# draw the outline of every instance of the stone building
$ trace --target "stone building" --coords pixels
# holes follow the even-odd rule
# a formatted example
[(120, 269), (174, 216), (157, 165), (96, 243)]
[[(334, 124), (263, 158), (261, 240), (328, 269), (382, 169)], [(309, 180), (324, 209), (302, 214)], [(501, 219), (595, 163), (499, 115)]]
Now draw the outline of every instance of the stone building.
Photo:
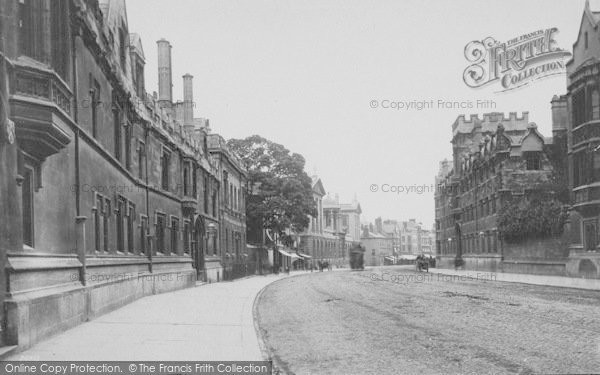
[(435, 257), (435, 249), (434, 245), (435, 241), (435, 232), (429, 229), (421, 228), (420, 235), (420, 245), (419, 243), (420, 248), (419, 253), (428, 256)]
[(566, 64), (567, 72), (567, 95), (553, 97), (552, 103), (565, 108), (565, 113), (553, 111), (555, 121), (564, 122), (567, 129), (568, 151), (569, 186), (571, 193), (572, 209), (570, 219), (570, 234), (569, 259), (567, 270), (568, 275), (600, 278), (600, 150), (600, 88), (598, 78), (600, 70), (600, 43), (598, 26), (600, 22), (600, 12), (591, 10), (588, 0), (586, 1), (580, 24), (578, 35), (573, 47), (571, 60)]
[(546, 139), (539, 133), (535, 124), (529, 122), (528, 113), (524, 112), (520, 118), (515, 112), (506, 117), (501, 113), (485, 113), (482, 118), (472, 114), (469, 120), (463, 115), (459, 116), (452, 126), (453, 161), (451, 166), (447, 160), (440, 164), (440, 172), (436, 178), (437, 189), (435, 195), (436, 219), (436, 255), (438, 267), (447, 268), (462, 266), (468, 269), (560, 275), (565, 273), (565, 250), (562, 238), (530, 238), (519, 244), (502, 243), (498, 227), (499, 212), (513, 201), (549, 186), (560, 186), (555, 177), (564, 174), (557, 160), (561, 160), (560, 152), (564, 139), (556, 136), (560, 131), (560, 123), (554, 123), (555, 137)]
[(326, 194), (322, 181), (318, 176), (312, 176), (312, 181), (313, 197), (315, 201), (317, 209), (317, 216), (310, 219), (308, 228), (300, 235), (299, 256), (301, 260), (303, 255), (307, 255), (311, 258), (305, 257), (305, 261), (314, 265), (318, 261), (327, 261), (341, 264), (341, 259), (347, 258), (343, 248), (348, 248), (349, 244), (345, 242), (346, 236), (342, 229), (340, 211), (339, 205), (331, 204), (332, 198)]
[[(317, 217), (311, 217), (308, 228), (300, 235), (300, 242), (299, 249), (302, 254), (310, 255), (309, 262), (323, 261), (325, 260), (340, 266), (346, 266), (348, 262), (348, 250), (360, 241), (360, 206), (356, 200), (350, 204), (340, 204), (338, 196), (327, 195), (320, 177), (312, 176), (313, 195), (317, 208)], [(356, 222), (359, 226), (356, 232)]]
[(364, 258), (364, 266), (381, 266), (385, 264), (394, 264), (395, 261), (393, 249), (393, 238), (378, 232), (369, 231), (369, 226), (363, 226), (362, 233), (360, 241), (365, 249)]
[(220, 194), (219, 219), (220, 245), (223, 264), (226, 268), (226, 278), (238, 277), (244, 274), (254, 274), (254, 267), (247, 268), (255, 263), (249, 263), (248, 253), (246, 245), (246, 203), (247, 173), (240, 159), (229, 150), (223, 137), (217, 134), (208, 134), (208, 148), (217, 166), (217, 175), (221, 183)]
[(406, 255), (415, 256), (422, 253), (422, 224), (414, 219), (410, 219), (407, 221), (401, 221), (399, 226), (400, 244), (400, 249), (399, 256)]
[(163, 292), (194, 285), (197, 278), (217, 280), (222, 273), (219, 234), (221, 170), (209, 152), (206, 129), (197, 125), (193, 117), (192, 76), (184, 76), (184, 101), (180, 104), (173, 102), (171, 48), (168, 41), (158, 40), (159, 91), (153, 95), (147, 95), (144, 77), (145, 57), (140, 37), (129, 31), (124, 0), (41, 0), (9, 0), (0, 2), (0, 64), (0, 94), (0, 268), (2, 343), (27, 347), (44, 338), (149, 294)]
[[(434, 256), (434, 245), (435, 234), (430, 230), (424, 228), (422, 224), (414, 219), (410, 219), (406, 221), (387, 219), (383, 221), (381, 217), (377, 217), (373, 224), (363, 225), (363, 234), (360, 241), (364, 243), (365, 238), (369, 238), (370, 233), (382, 235), (389, 240), (389, 244), (391, 251), (390, 255), (397, 261), (401, 259), (410, 260), (421, 254)], [(365, 228), (369, 229), (365, 233)], [(365, 254), (366, 259), (369, 254)]]

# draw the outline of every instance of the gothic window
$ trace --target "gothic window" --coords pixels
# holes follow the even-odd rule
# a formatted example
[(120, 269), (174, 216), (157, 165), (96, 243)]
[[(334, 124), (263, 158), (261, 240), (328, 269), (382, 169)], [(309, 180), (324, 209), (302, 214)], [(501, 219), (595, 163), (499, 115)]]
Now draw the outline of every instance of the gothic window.
[(526, 162), (526, 169), (529, 170), (540, 170), (541, 168), (541, 157), (539, 152), (526, 152), (524, 156), (525, 156)]
[(585, 122), (585, 90), (581, 89), (572, 95), (572, 108), (573, 126), (575, 127)]
[(111, 210), (111, 203), (110, 199), (105, 197), (104, 199), (103, 216), (103, 250), (104, 252), (108, 252), (109, 248), (109, 221)]
[(131, 146), (133, 129), (133, 125), (128, 123), (124, 130), (125, 132), (125, 166), (127, 170), (131, 170)]
[(116, 250), (120, 252), (125, 252), (124, 233), (124, 223), (126, 211), (127, 204), (124, 198), (120, 197), (117, 199), (116, 216), (116, 224), (117, 242), (117, 246)]
[(135, 89), (138, 97), (143, 98), (144, 96), (145, 91), (144, 72), (144, 66), (141, 62), (136, 62), (135, 67), (135, 72), (133, 76)]
[(34, 54), (36, 39), (41, 38), (38, 34), (40, 33), (40, 29), (36, 29), (35, 24), (39, 25), (39, 23), (34, 22), (34, 17), (33, 0), (19, 0), (19, 13), (18, 17), (19, 37), (19, 49), (21, 54), (35, 58)]
[(121, 124), (121, 113), (120, 108), (116, 104), (116, 100), (113, 109), (113, 117), (114, 139), (114, 155), (117, 160), (121, 161), (121, 146), (122, 141), (121, 139), (122, 135)]
[(65, 0), (54, 0), (50, 2), (51, 6), (51, 46), (52, 66), (57, 73), (64, 79), (68, 78), (69, 45), (69, 36), (68, 7), (69, 3)]
[[(64, 79), (68, 78), (69, 44), (68, 0), (54, 0), (50, 2), (31, 0), (18, 0), (18, 13), (17, 18), (19, 54), (27, 56), (43, 63), (51, 64), (54, 70)], [(43, 19), (49, 14), (49, 23)], [(51, 9), (44, 9), (47, 4)], [(51, 35), (47, 39), (46, 35)], [(50, 45), (45, 41), (50, 41)]]
[(229, 205), (229, 189), (228, 174), (227, 172), (223, 172), (223, 184), (224, 192), (223, 190), (224, 196), (224, 200), (226, 201), (222, 202), (227, 206)]
[(127, 213), (126, 221), (127, 227), (127, 251), (134, 254), (134, 228), (135, 210), (135, 206), (133, 203), (129, 202)]
[(216, 256), (217, 254), (218, 244), (217, 239), (218, 237), (216, 232), (213, 236), (213, 255)]
[(599, 120), (600, 118), (600, 95), (597, 87), (594, 87), (591, 91), (590, 101), (591, 101), (590, 105), (591, 111), (591, 120)]
[(145, 163), (144, 165), (145, 159), (144, 160), (145, 154), (145, 145), (146, 144), (141, 141), (139, 141), (138, 152), (138, 178), (143, 180), (144, 176), (144, 171)]
[(208, 187), (209, 180), (207, 176), (205, 174), (204, 179), (203, 189), (204, 203), (204, 213), (207, 214), (208, 214), (209, 210), (209, 185)]
[(215, 190), (212, 195), (212, 213), (213, 217), (217, 217), (217, 194)]
[(170, 152), (164, 148), (163, 149), (163, 150), (161, 158), (161, 186), (163, 190), (168, 190), (169, 188), (169, 181), (170, 159)]
[(95, 202), (95, 206), (93, 210), (94, 224), (95, 246), (95, 251), (100, 252), (102, 249), (101, 245), (102, 239), (102, 233), (101, 229), (102, 225), (102, 218), (103, 214), (104, 200), (101, 195), (96, 194)]
[(148, 221), (148, 217), (144, 215), (140, 215), (141, 220), (140, 227), (140, 246), (141, 254), (145, 254), (147, 250), (147, 237)]
[(194, 198), (197, 198), (197, 167), (193, 165), (192, 166), (192, 177), (191, 175), (192, 181), (192, 194)]
[(155, 231), (157, 252), (166, 253), (165, 248), (165, 238), (166, 218), (165, 214), (160, 213), (156, 213)]
[(189, 164), (187, 161), (184, 165), (183, 170), (183, 192), (184, 196), (188, 196), (190, 191), (189, 190)]
[(175, 217), (171, 217), (171, 249), (171, 253), (177, 254), (178, 252), (178, 246), (179, 224), (179, 219)]
[(90, 72), (89, 79), (89, 91), (90, 95), (89, 99), (91, 111), (92, 133), (93, 137), (96, 138), (98, 133), (98, 122), (99, 118), (98, 114), (98, 110), (97, 110), (100, 99), (100, 86), (97, 80), (93, 78), (92, 74)]
[(184, 220), (183, 235), (183, 249), (184, 253), (188, 254), (190, 252), (191, 228), (191, 222), (188, 220)]

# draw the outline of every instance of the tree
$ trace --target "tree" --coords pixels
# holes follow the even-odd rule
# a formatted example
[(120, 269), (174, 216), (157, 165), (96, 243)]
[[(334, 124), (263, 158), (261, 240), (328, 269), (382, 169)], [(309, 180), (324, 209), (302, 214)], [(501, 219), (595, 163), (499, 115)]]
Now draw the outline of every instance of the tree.
[(309, 216), (316, 216), (317, 211), (312, 192), (312, 180), (304, 170), (305, 160), (303, 156), (296, 153), (292, 153), (282, 145), (268, 140), (258, 135), (254, 135), (243, 139), (230, 139), (227, 143), (229, 149), (240, 157), (248, 170), (249, 194), (246, 203), (246, 212), (247, 226), (249, 230), (257, 230), (268, 229), (278, 234), (284, 243), (289, 245), (291, 239), (287, 232), (288, 228), (297, 233), (307, 228), (309, 223)]

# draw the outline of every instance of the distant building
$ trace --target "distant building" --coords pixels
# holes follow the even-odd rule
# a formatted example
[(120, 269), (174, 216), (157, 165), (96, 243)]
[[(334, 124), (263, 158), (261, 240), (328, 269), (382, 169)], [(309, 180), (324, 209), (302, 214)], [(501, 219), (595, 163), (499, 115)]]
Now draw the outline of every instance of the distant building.
[(326, 194), (321, 179), (317, 176), (312, 176), (313, 195), (317, 208), (317, 216), (310, 218), (309, 226), (300, 236), (300, 257), (304, 254), (311, 256), (306, 261), (314, 264), (318, 261), (327, 261), (337, 265), (347, 266), (349, 261), (348, 256), (349, 249), (360, 241), (360, 218), (361, 210), (360, 205), (356, 200), (352, 203), (348, 204), (339, 203), (339, 197)]
[(350, 243), (353, 245), (359, 244), (361, 235), (360, 216), (362, 212), (361, 206), (355, 197), (351, 203), (338, 203), (340, 212), (341, 220), (341, 227), (344, 232), (348, 234)]
[[(424, 228), (422, 224), (413, 219), (406, 221), (390, 220), (392, 219), (383, 220), (379, 217), (372, 223), (366, 224), (362, 226), (363, 233), (361, 237), (361, 242), (366, 245), (366, 241), (371, 244), (371, 250), (375, 249), (377, 254), (381, 253), (393, 257), (396, 261), (399, 259), (412, 259), (421, 254), (434, 256), (434, 242), (435, 234), (430, 230)], [(379, 241), (382, 235), (387, 241)], [(366, 260), (370, 254), (365, 254)]]
[(399, 255), (420, 255), (422, 252), (422, 224), (416, 221), (416, 219), (409, 219), (408, 221), (404, 221), (400, 222), (400, 251)]
[(432, 230), (422, 228), (420, 232), (420, 248), (419, 253), (428, 256), (435, 257), (435, 232)]
[(364, 258), (364, 266), (381, 266), (385, 264), (393, 264), (395, 260), (393, 254), (393, 238), (384, 235), (380, 233), (376, 233), (369, 231), (369, 226), (364, 226), (360, 241), (365, 249)]

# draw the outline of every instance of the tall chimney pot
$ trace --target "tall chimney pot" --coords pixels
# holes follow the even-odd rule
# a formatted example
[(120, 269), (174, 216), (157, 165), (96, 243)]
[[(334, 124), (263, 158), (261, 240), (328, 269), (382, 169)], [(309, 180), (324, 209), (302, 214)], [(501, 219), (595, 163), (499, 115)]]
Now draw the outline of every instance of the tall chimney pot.
[(171, 53), (171, 45), (166, 39), (161, 39), (157, 41), (158, 57), (158, 67), (159, 101), (165, 101), (169, 103), (169, 106), (172, 102), (172, 76)]
[(184, 122), (183, 122), (185, 130), (193, 131), (194, 127), (193, 116), (193, 109), (194, 105), (193, 98), (193, 76), (188, 73), (183, 76), (183, 82), (184, 94), (183, 92), (184, 100)]

